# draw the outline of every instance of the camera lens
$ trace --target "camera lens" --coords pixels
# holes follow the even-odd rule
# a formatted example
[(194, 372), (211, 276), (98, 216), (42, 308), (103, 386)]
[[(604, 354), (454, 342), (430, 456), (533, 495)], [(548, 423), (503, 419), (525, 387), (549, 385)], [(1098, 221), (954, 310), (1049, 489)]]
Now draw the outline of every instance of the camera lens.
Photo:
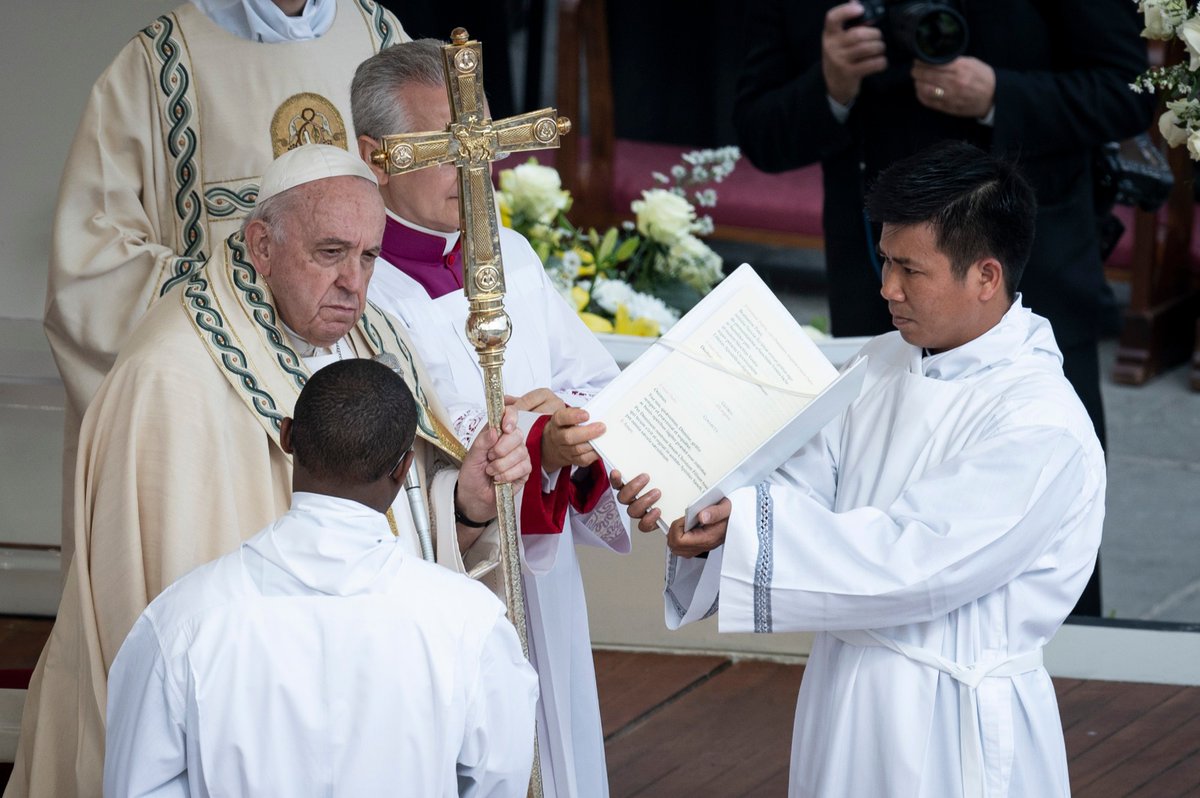
[(923, 60), (933, 64), (947, 63), (965, 52), (967, 40), (966, 27), (960, 15), (952, 10), (944, 9), (929, 13), (919, 21), (914, 30), (914, 49), (917, 56)]
[(894, 27), (898, 38), (918, 59), (933, 64), (947, 63), (965, 52), (968, 38), (966, 21), (958, 11), (942, 3), (936, 2), (909, 2), (897, 7), (893, 12)]

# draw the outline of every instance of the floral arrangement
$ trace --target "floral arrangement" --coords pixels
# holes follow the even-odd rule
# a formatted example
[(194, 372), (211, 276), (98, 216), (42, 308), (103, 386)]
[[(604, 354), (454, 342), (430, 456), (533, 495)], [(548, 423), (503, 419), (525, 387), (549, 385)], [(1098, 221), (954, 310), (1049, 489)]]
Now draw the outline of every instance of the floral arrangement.
[(1192, 160), (1200, 160), (1200, 100), (1197, 95), (1200, 87), (1200, 13), (1194, 5), (1189, 7), (1187, 0), (1136, 0), (1139, 11), (1143, 14), (1145, 27), (1141, 34), (1144, 38), (1166, 41), (1178, 38), (1183, 43), (1190, 61), (1186, 64), (1154, 67), (1136, 79), (1130, 86), (1135, 93), (1160, 91), (1166, 101), (1166, 110), (1160, 118), (1158, 126), (1164, 140), (1172, 147), (1185, 145)]
[(711, 217), (698, 215), (695, 207), (710, 208), (716, 205), (716, 191), (711, 184), (720, 182), (732, 172), (741, 153), (734, 147), (689, 152), (666, 174), (652, 173), (655, 185), (630, 204), (634, 219), (604, 232), (575, 228), (566, 217), (573, 199), (562, 187), (558, 172), (533, 160), (500, 173), (498, 195), (503, 223), (526, 236), (555, 284), (593, 331), (648, 336), (662, 335), (723, 277), (721, 258), (699, 238), (713, 230)]

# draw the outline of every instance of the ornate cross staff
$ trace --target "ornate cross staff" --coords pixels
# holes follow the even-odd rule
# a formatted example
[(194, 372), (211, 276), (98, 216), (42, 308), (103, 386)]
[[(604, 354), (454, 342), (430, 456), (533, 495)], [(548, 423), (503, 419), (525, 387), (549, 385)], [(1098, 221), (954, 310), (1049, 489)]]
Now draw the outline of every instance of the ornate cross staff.
[[(558, 147), (560, 135), (570, 132), (570, 122), (550, 108), (494, 121), (485, 116), (481, 43), (470, 40), (466, 29), (456, 28), (451, 35), (452, 44), (442, 47), (452, 120), (446, 131), (386, 135), (372, 157), (375, 164), (390, 174), (399, 174), (445, 164), (454, 164), (458, 170), (461, 235), (463, 246), (463, 284), (470, 308), (465, 332), (476, 351), (483, 371), (489, 424), (498, 431), (504, 408), (502, 373), (505, 347), (511, 333), (511, 321), (503, 306), (505, 283), (499, 241), (499, 227), (491, 180), (491, 162), (509, 153)], [(512, 485), (496, 485), (501, 561), (509, 620), (516, 627), (524, 653), (528, 657), (528, 634)], [(542, 790), (536, 740), (530, 795), (540, 798)]]

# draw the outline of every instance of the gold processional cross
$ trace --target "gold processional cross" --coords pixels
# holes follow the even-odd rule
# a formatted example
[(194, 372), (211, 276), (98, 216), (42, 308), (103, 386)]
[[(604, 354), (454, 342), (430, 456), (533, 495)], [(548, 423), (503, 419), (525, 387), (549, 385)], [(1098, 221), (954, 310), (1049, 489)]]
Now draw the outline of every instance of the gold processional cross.
[[(558, 147), (560, 135), (570, 132), (570, 122), (549, 108), (499, 120), (487, 119), (484, 103), (481, 43), (470, 40), (466, 29), (456, 28), (451, 35), (451, 44), (442, 47), (452, 120), (446, 131), (412, 133), (383, 136), (380, 148), (371, 153), (374, 164), (392, 175), (452, 163), (458, 171), (464, 290), (470, 304), (465, 333), (476, 351), (483, 371), (489, 424), (499, 431), (504, 408), (502, 369), (506, 344), (511, 334), (511, 321), (503, 306), (505, 283), (499, 240), (499, 226), (491, 179), (491, 162), (511, 153)], [(499, 483), (496, 488), (501, 560), (508, 615), (518, 633), (524, 653), (528, 659), (528, 635), (512, 485)], [(536, 742), (529, 794), (539, 798), (543, 792)]]

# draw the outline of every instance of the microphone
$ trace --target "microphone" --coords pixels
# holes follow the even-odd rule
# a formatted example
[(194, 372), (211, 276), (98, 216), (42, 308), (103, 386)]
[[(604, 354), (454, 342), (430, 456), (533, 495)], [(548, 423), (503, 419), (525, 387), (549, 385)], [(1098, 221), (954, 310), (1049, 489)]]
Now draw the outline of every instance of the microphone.
[[(423, 559), (431, 563), (436, 561), (433, 548), (428, 508), (415, 457), (405, 478), (404, 489), (410, 507), (410, 511), (417, 534)], [(373, 360), (385, 366), (403, 378), (406, 374), (397, 356), (387, 351), (372, 357)]]

